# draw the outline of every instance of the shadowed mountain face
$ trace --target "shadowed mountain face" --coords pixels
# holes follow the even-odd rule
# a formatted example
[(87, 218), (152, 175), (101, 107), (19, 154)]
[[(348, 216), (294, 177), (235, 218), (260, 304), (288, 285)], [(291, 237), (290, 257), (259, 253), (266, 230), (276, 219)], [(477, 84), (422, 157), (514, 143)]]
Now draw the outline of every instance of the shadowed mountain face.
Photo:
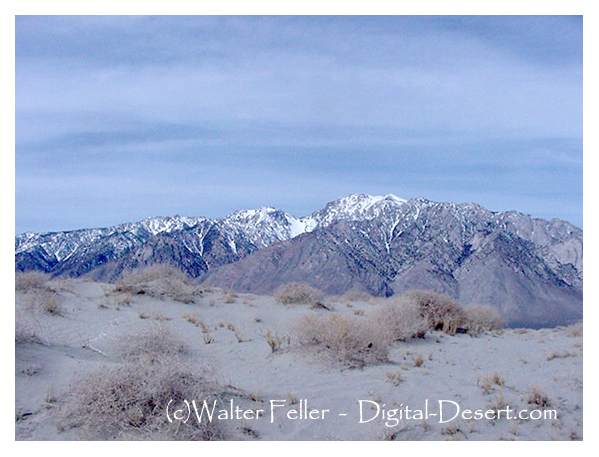
[(564, 222), (538, 220), (514, 212), (494, 214), (477, 205), (460, 205), (413, 200), (372, 220), (342, 221), (261, 250), (242, 260), (219, 268), (208, 277), (211, 284), (247, 292), (270, 293), (280, 284), (290, 282), (306, 282), (331, 294), (339, 294), (349, 290), (362, 290), (374, 295), (386, 296), (412, 289), (430, 289), (451, 295), (464, 304), (491, 304), (500, 309), (510, 324), (540, 326), (562, 324), (582, 318), (582, 231)]
[(61, 234), (23, 234), (16, 238), (16, 270), (39, 269), (53, 273), (75, 276), (85, 275), (111, 281), (125, 270), (155, 263), (172, 263), (193, 276), (217, 286), (234, 289), (241, 292), (272, 293), (279, 285), (290, 282), (306, 282), (330, 294), (339, 294), (351, 290), (361, 290), (377, 296), (388, 296), (411, 289), (430, 289), (451, 295), (464, 304), (491, 304), (499, 308), (511, 325), (544, 326), (565, 324), (582, 318), (583, 249), (582, 230), (562, 221), (537, 219), (515, 212), (493, 213), (476, 204), (437, 203), (421, 199), (403, 200), (393, 196), (377, 197), (353, 195), (328, 204), (325, 208), (301, 219), (271, 208), (238, 212), (218, 220), (183, 218), (148, 219), (137, 224), (126, 224), (117, 228), (72, 232)]

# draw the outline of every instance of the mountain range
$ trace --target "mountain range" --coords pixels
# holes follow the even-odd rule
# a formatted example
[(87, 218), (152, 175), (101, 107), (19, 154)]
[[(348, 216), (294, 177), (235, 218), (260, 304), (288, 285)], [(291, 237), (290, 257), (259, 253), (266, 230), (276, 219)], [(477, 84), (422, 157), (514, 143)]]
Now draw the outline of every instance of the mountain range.
[(376, 296), (388, 296), (412, 289), (430, 289), (453, 296), (465, 305), (474, 303), (489, 304), (498, 308), (511, 326), (550, 326), (566, 324), (582, 319), (583, 249), (583, 231), (568, 222), (555, 219), (548, 221), (514, 211), (492, 212), (475, 203), (434, 202), (421, 198), (406, 200), (393, 195), (375, 196), (354, 194), (334, 201), (308, 216), (299, 218), (272, 207), (238, 211), (219, 219), (199, 217), (156, 217), (106, 228), (47, 233), (26, 233), (15, 236), (15, 267), (17, 271), (41, 270), (54, 275), (76, 277), (83, 276), (112, 282), (125, 271), (155, 263), (173, 263), (191, 276), (215, 286), (251, 293), (272, 293), (279, 285), (290, 282), (306, 282), (329, 294), (341, 294), (348, 291), (363, 291)]

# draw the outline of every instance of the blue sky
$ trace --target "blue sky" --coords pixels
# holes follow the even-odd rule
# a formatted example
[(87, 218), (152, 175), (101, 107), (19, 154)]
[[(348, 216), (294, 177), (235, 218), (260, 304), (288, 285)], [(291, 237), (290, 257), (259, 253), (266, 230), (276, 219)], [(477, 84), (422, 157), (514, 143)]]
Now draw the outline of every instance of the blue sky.
[(16, 231), (52, 231), (108, 226), (156, 215), (223, 216), (237, 209), (273, 206), (302, 217), (333, 200), (351, 193), (394, 194), (404, 198), (421, 196), (435, 201), (476, 202), (492, 210), (516, 210), (539, 217), (565, 219), (582, 228), (583, 163), (582, 18), (571, 16), (298, 16), (240, 17), (196, 16), (160, 17), (102, 16), (17, 16), (15, 24), (15, 225)]

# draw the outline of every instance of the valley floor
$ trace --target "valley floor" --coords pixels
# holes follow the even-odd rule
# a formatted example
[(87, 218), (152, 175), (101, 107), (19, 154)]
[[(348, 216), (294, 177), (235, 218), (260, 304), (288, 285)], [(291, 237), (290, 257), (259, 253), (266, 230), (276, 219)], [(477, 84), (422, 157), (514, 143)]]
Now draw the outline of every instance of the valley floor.
[[(65, 403), (70, 389), (90, 374), (110, 370), (124, 363), (115, 348), (130, 335), (148, 328), (165, 328), (182, 343), (181, 361), (190, 367), (200, 366), (225, 392), (218, 402), (214, 420), (221, 424), (227, 440), (435, 440), (581, 440), (583, 436), (583, 351), (582, 326), (538, 330), (508, 329), (475, 337), (434, 332), (421, 339), (395, 343), (387, 363), (351, 369), (297, 345), (291, 326), (304, 314), (332, 312), (326, 309), (313, 309), (306, 305), (281, 305), (271, 297), (228, 293), (217, 289), (202, 292), (195, 304), (116, 292), (113, 285), (75, 280), (66, 282), (58, 292), (60, 309), (52, 311), (36, 309), (22, 292), (16, 295), (16, 440), (76, 440), (99, 439), (92, 428), (65, 425)], [(181, 409), (163, 406), (165, 427), (178, 425), (184, 415), (190, 422), (195, 420), (193, 408), (184, 409), (182, 399), (201, 407), (203, 398), (176, 399)], [(328, 303), (336, 311), (358, 316), (367, 311), (373, 303), (341, 301)], [(488, 410), (501, 415), (498, 419), (488, 416)], [(116, 438), (131, 439), (127, 434)]]

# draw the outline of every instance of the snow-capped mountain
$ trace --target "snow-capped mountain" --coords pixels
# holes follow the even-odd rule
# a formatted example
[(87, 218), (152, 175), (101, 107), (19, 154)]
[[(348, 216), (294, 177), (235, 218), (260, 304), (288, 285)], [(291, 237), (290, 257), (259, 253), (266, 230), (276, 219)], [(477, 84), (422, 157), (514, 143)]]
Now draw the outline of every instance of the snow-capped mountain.
[(404, 204), (407, 200), (398, 197), (394, 195), (389, 194), (385, 196), (372, 196), (364, 194), (353, 194), (348, 196), (334, 201), (327, 204), (326, 207), (300, 220), (305, 232), (310, 232), (317, 228), (325, 227), (334, 222), (352, 220), (371, 220), (387, 212), (394, 211)]
[[(449, 294), (465, 304), (491, 304), (499, 308), (511, 325), (539, 326), (565, 324), (582, 318), (583, 256), (582, 230), (566, 222), (556, 220), (548, 221), (513, 212), (492, 212), (476, 204), (439, 203), (418, 198), (399, 203), (392, 199), (376, 201), (372, 206), (364, 205), (365, 211), (355, 218), (325, 218), (326, 223), (290, 240), (272, 245), (240, 260), (215, 269), (208, 277), (211, 284), (244, 292), (271, 293), (278, 285), (290, 282), (306, 282), (330, 294), (340, 294), (353, 289), (384, 296), (412, 289), (430, 289)], [(312, 220), (324, 213), (318, 212), (311, 216)]]
[(545, 325), (568, 322), (582, 317), (583, 252), (582, 230), (564, 221), (537, 219), (514, 211), (492, 212), (477, 204), (438, 203), (421, 198), (405, 200), (393, 195), (375, 196), (361, 194), (344, 197), (305, 217), (299, 218), (270, 207), (239, 211), (219, 219), (184, 217), (158, 217), (101, 229), (87, 229), (68, 232), (18, 235), (15, 239), (15, 266), (17, 271), (40, 270), (56, 275), (85, 276), (114, 281), (123, 271), (154, 263), (172, 263), (200, 280), (208, 280), (214, 285), (246, 292), (269, 293), (282, 283), (294, 281), (306, 282), (335, 294), (354, 289), (377, 295), (389, 295), (413, 288), (432, 289), (452, 295), (465, 303), (487, 303), (499, 307), (512, 324)]
[(389, 203), (398, 205), (406, 201), (394, 196), (376, 197), (366, 195), (351, 195), (330, 203), (323, 209), (303, 218), (297, 218), (276, 208), (264, 207), (252, 210), (241, 210), (219, 219), (213, 220), (202, 217), (150, 217), (135, 223), (127, 223), (105, 228), (46, 233), (26, 233), (15, 236), (16, 270), (41, 270), (55, 274), (66, 274), (77, 276), (87, 273), (99, 266), (122, 257), (145, 245), (157, 236), (171, 235), (179, 240), (183, 249), (200, 256), (207, 256), (206, 269), (236, 260), (248, 254), (277, 242), (289, 239), (340, 220), (353, 220), (373, 218)]

